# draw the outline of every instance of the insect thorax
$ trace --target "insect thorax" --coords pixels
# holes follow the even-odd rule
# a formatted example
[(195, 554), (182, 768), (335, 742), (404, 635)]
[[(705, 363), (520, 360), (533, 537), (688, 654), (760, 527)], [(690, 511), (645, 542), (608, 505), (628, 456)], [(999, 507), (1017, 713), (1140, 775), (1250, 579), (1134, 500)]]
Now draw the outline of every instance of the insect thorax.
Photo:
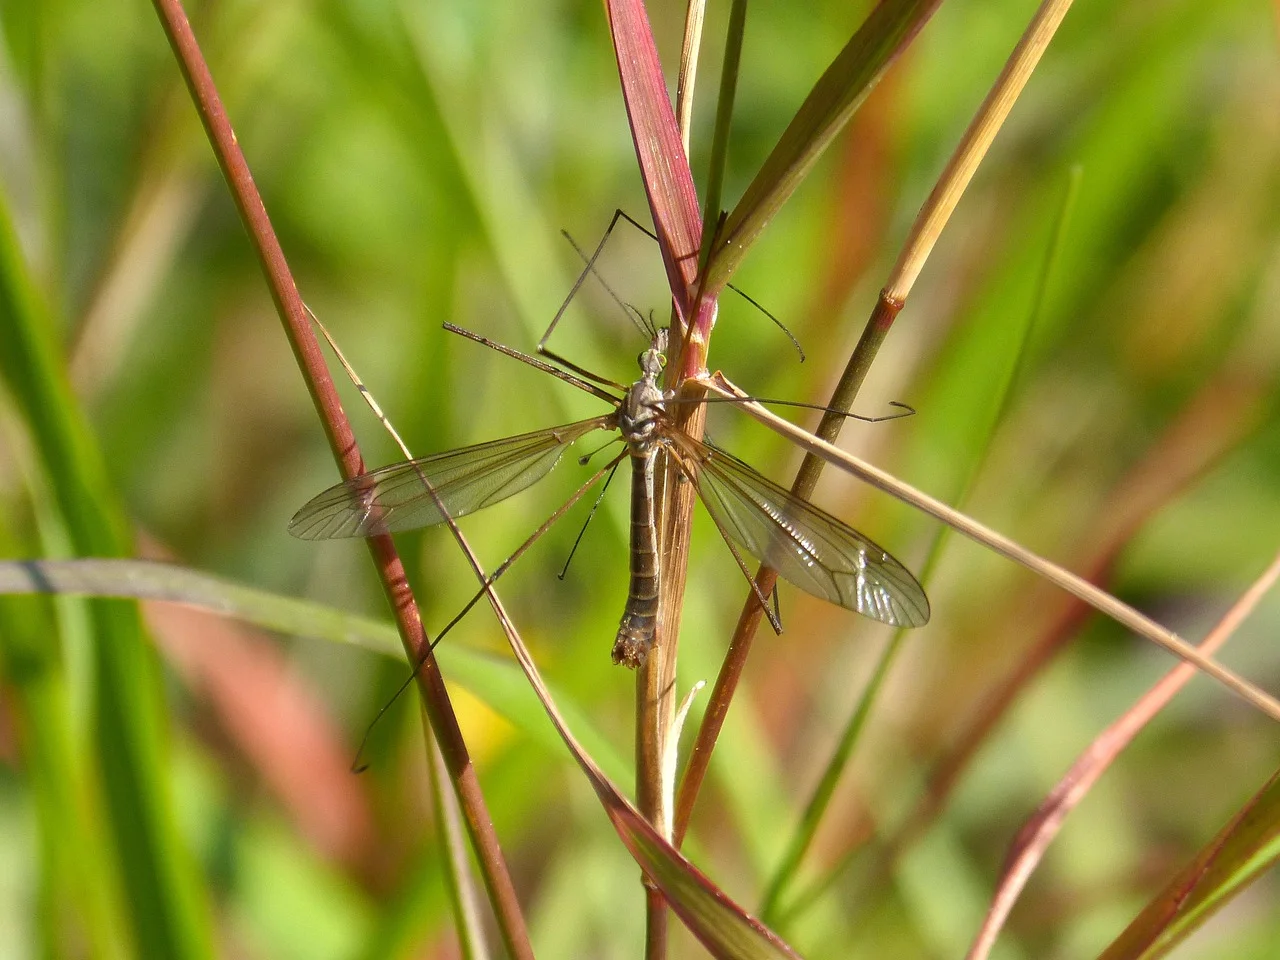
[(664, 410), (663, 403), (667, 394), (656, 384), (665, 364), (665, 358), (661, 351), (661, 341), (655, 341), (654, 345), (640, 355), (639, 360), (642, 376), (628, 390), (618, 411), (618, 427), (624, 440), (635, 454), (645, 455), (651, 446)]
[(635, 382), (628, 391), (618, 411), (618, 427), (624, 440), (634, 453), (646, 453), (653, 441), (663, 414), (664, 393), (654, 382), (645, 379)]

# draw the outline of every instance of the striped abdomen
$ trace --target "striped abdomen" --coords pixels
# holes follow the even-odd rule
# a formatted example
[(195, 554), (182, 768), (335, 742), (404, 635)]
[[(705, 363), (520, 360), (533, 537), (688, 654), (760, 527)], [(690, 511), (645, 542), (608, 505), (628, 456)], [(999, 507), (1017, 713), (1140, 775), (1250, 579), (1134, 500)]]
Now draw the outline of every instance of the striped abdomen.
[(630, 556), (630, 582), (628, 596), (612, 653), (614, 663), (634, 668), (643, 664), (653, 640), (658, 610), (659, 576), (654, 500), (654, 474), (655, 460), (652, 447), (642, 452), (632, 451), (631, 459), (633, 471), (631, 506)]

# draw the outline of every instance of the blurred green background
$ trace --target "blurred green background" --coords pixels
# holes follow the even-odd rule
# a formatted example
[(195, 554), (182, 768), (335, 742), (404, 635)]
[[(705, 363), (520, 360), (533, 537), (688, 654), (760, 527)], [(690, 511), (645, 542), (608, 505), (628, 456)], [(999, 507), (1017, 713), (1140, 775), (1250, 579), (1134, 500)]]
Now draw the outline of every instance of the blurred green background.
[[(1091, 0), (1074, 8), (957, 212), (875, 365), (858, 407), (874, 415), (895, 399), (918, 408), (915, 419), (845, 429), (846, 446), (952, 503), (977, 457), (986, 459), (964, 504), (976, 517), (1106, 586), (1188, 638), (1198, 639), (1271, 558), (1280, 539), (1280, 431), (1272, 414), (1280, 359), (1280, 89), (1276, 6), (1261, 0)], [(416, 453), (438, 451), (602, 412), (592, 399), (440, 329), (445, 319), (529, 351), (572, 283), (578, 262), (559, 230), (592, 245), (616, 207), (647, 217), (600, 4), (225, 0), (188, 11), (300, 287)], [(385, 619), (385, 606), (361, 544), (295, 542), (284, 529), (294, 510), (337, 477), (258, 268), (150, 5), (140, 3), (6, 0), (0, 6), (0, 191), (139, 553)], [(372, 734), (366, 775), (346, 772), (366, 725), (403, 677), (404, 665), (351, 647), (263, 633), (176, 607), (143, 612), (163, 667), (165, 784), (218, 956), (289, 958), (449, 956), (454, 949), (413, 695), (404, 697)], [(970, 543), (951, 540), (929, 585), (934, 622), (907, 639), (804, 874), (812, 879), (872, 831), (888, 838), (919, 800), (931, 771), (1016, 667), (1057, 639), (1067, 645), (1026, 682), (964, 770), (955, 797), (885, 877), (859, 862), (780, 930), (809, 957), (955, 957), (973, 935), (1012, 835), (1081, 749), (1171, 664), (1168, 656), (1094, 617), (1065, 626), (1062, 596)], [(735, 281), (793, 329), (810, 355), (802, 366), (767, 320), (731, 296), (725, 299), (710, 357), (739, 384), (762, 395), (821, 403), (848, 356), (914, 215), (1036, 5), (1028, 0), (948, 0), (769, 230)], [(1143, 734), (1071, 819), (1013, 915), (999, 957), (1093, 956), (1268, 777), (1280, 756), (1273, 724), (1201, 678)], [(887, 636), (886, 629), (783, 587), (784, 637), (761, 636), (695, 815), (693, 857), (733, 895), (753, 907)], [(638, 871), (545, 723), (504, 718), (493, 679), (458, 685), (457, 704), (542, 957), (635, 957), (643, 930)], [(610, 745), (601, 760), (628, 787), (633, 681), (607, 657), (625, 589), (626, 495), (612, 489), (563, 582), (556, 578), (586, 512), (579, 507), (501, 582), (503, 595), (547, 676)], [(0, 958), (97, 955), (80, 928), (114, 929), (131, 956), (118, 892), (96, 922), (52, 863), (31, 724), (11, 642), (0, 687)], [(751, 5), (725, 193), (732, 203), (869, 5), (758, 0)], [(0, 554), (61, 557), (71, 552), (20, 408), (0, 392)], [(89, 703), (93, 662), (82, 603), (59, 601), (37, 642), (53, 655), (80, 789), (67, 836), (103, 837)], [(683, 684), (714, 676), (746, 588), (706, 517), (697, 531), (682, 649)], [(560, 352), (617, 380), (631, 379), (642, 339), (597, 287), (577, 301), (554, 341)], [(817, 499), (918, 569), (936, 525), (840, 476), (825, 477)], [(451, 537), (438, 530), (399, 538), (429, 631), (439, 630), (475, 589)], [(1280, 930), (1274, 881), (1263, 881), (1180, 950), (1178, 957), (1273, 957)], [(570, 459), (545, 483), (462, 524), (490, 568), (573, 490), (582, 470)], [(648, 239), (622, 231), (600, 269), (628, 303), (664, 315), (662, 268)], [(1221, 659), (1267, 688), (1280, 688), (1280, 601), (1266, 600)], [(783, 484), (800, 457), (732, 411), (714, 409), (709, 433)], [(691, 164), (703, 180), (727, 4), (709, 12)], [(507, 657), (501, 633), (482, 606), (440, 648), (446, 678), (456, 647)], [(1039, 301), (1036, 324), (995, 436), (985, 432), (1018, 336)], [(390, 440), (345, 389), (369, 464), (398, 459)], [(678, 56), (682, 5), (666, 0), (649, 5), (666, 64)], [(1045, 264), (1073, 169), (1080, 179), (1047, 280)]]

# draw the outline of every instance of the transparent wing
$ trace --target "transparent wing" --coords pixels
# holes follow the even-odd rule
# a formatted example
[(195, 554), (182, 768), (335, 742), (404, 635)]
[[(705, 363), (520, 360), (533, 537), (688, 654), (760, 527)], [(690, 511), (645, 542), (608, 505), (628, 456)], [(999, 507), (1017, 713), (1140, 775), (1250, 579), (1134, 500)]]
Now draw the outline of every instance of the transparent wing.
[(695, 484), (704, 503), (724, 531), (744, 549), (777, 571), (781, 577), (809, 593), (892, 626), (922, 626), (930, 619), (928, 596), (912, 574), (895, 558), (854, 529), (760, 475), (751, 466), (715, 446), (672, 434), (677, 454)]
[(291, 535), (308, 540), (359, 537), (415, 529), (444, 521), (440, 506), (455, 519), (512, 496), (543, 477), (557, 464), (566, 449), (585, 434), (614, 424), (608, 415), (557, 427), (531, 432), (386, 466), (327, 489), (302, 507), (288, 524)]

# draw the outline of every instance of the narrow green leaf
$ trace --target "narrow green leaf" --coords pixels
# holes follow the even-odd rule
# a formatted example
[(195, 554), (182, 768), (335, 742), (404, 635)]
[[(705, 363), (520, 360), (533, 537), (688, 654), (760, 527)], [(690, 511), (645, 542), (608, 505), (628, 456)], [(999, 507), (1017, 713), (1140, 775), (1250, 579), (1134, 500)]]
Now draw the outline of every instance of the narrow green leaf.
[[(1026, 360), (1028, 343), (1043, 311), (1046, 294), (1052, 282), (1081, 177), (1078, 167), (1071, 172), (1056, 216), (1030, 308), (1026, 311), (1008, 311), (982, 330), (967, 329), (953, 347), (966, 353), (943, 365), (946, 370), (964, 372), (982, 387), (957, 399), (959, 393), (933, 397), (929, 408), (948, 410), (945, 426), (961, 449), (954, 462), (956, 482), (946, 499), (963, 508), (988, 456), (995, 434), (1004, 418)], [(767, 922), (776, 922), (781, 900), (815, 838), (836, 789), (859, 742), (872, 709), (909, 632), (899, 629), (882, 651), (868, 681), (807, 804), (796, 831), (761, 903), (760, 914)], [(935, 532), (918, 576), (927, 587), (950, 538), (950, 528), (941, 525)], [(843, 857), (816, 886), (801, 896), (805, 906), (812, 902), (813, 890), (821, 890), (847, 867), (850, 857)]]
[(709, 259), (703, 288), (707, 296), (715, 295), (729, 281), (762, 230), (801, 183), (824, 150), (856, 110), (894, 59), (904, 50), (940, 4), (942, 0), (882, 0), (819, 79), (735, 208), (729, 215)]
[(1187, 867), (1182, 870), (1149, 904), (1130, 925), (1100, 956), (1099, 960), (1153, 960), (1166, 955), (1213, 915), (1274, 865), (1280, 855), (1280, 772), (1277, 772)]
[[(35, 809), (39, 833), (43, 951), (50, 957), (69, 955), (76, 944), (88, 945), (87, 955), (97, 958), (124, 958), (122, 903), (105, 865), (105, 843), (92, 810), (92, 794), (81, 752), (77, 749), (71, 721), (70, 699), (59, 644), (50, 641), (59, 635), (54, 613), (47, 598), (0, 597), (0, 667), (11, 690), (18, 742)], [(0, 523), (0, 553), (11, 553), (19, 549)]]
[[(404, 652), (394, 625), (308, 601), (286, 597), (177, 565), (142, 560), (89, 558), (63, 561), (0, 561), (0, 595), (42, 593), (74, 596), (114, 597), (179, 603), (280, 633), (354, 645), (403, 662)], [(560, 749), (560, 739), (548, 726), (542, 707), (521, 674), (511, 663), (446, 642), (436, 652), (446, 665), (449, 678), (471, 692), (532, 739), (553, 752)], [(628, 765), (601, 733), (593, 727), (585, 712), (571, 705), (564, 710), (594, 755), (600, 758), (611, 776), (624, 777)]]
[[(160, 678), (153, 651), (144, 638), (135, 604), (97, 599), (89, 604), (95, 670), (93, 732), (116, 858), (130, 910), (137, 954), (149, 957), (199, 958), (213, 956), (212, 931), (194, 863), (178, 837), (171, 800), (165, 744), (167, 733)], [(81, 554), (105, 556), (126, 554), (130, 549), (125, 526), (88, 426), (73, 397), (49, 319), (28, 276), (7, 205), (0, 198), (0, 371), (24, 418), (74, 549)]]
[(491, 955), (485, 937), (479, 907), (481, 897), (471, 872), (466, 832), (462, 824), (460, 807), (438, 746), (433, 741), (429, 746), (431, 755), (428, 767), (434, 818), (441, 835), (440, 841), (446, 886), (452, 906), (456, 931), (463, 960), (487, 960)]

